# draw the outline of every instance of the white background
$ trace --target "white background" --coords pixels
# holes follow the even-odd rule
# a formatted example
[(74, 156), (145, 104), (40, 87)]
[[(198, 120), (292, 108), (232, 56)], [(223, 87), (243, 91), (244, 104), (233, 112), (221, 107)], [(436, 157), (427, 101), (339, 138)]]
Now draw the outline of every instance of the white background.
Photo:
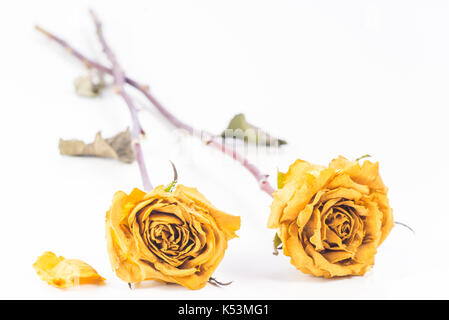
[[(226, 299), (235, 298), (297, 299), (370, 298), (448, 298), (448, 170), (449, 6), (448, 1), (209, 1), (3, 1), (0, 7), (0, 91), (1, 147), (0, 298)], [(401, 226), (395, 227), (378, 252), (374, 268), (363, 277), (327, 280), (304, 275), (293, 267), (286, 256), (273, 256), (271, 244), (274, 232), (265, 228), (271, 198), (259, 190), (254, 178), (239, 165), (193, 139), (176, 135), (171, 127), (135, 90), (129, 89), (139, 106), (148, 106), (151, 112), (142, 111), (139, 116), (148, 135), (143, 147), (153, 185), (166, 184), (173, 177), (168, 159), (176, 163), (182, 184), (196, 187), (220, 209), (242, 217), (240, 238), (232, 240), (226, 255), (215, 274), (220, 281), (235, 281), (226, 289), (210, 286), (198, 291), (152, 282), (145, 283), (132, 291), (112, 273), (107, 255), (104, 228), (105, 213), (115, 192), (141, 186), (137, 164), (128, 165), (110, 160), (62, 157), (58, 154), (59, 137), (91, 140), (99, 129), (108, 137), (130, 125), (129, 111), (121, 99), (108, 90), (98, 99), (82, 98), (74, 94), (73, 79), (86, 73), (80, 63), (32, 28), (37, 23), (60, 35), (89, 56), (104, 61), (88, 12), (93, 7), (104, 23), (104, 33), (122, 65), (130, 76), (150, 86), (153, 93), (165, 106), (185, 121), (197, 127), (220, 133), (234, 114), (244, 111), (249, 121), (290, 142), (281, 150), (256, 155), (250, 149), (249, 156), (274, 181), (277, 168), (285, 170), (297, 157), (324, 165), (339, 154), (352, 159), (369, 152), (378, 161), (396, 219), (414, 227), (416, 236)], [(83, 259), (108, 280), (103, 287), (90, 286), (61, 290), (49, 286), (39, 279), (32, 267), (36, 257), (48, 250), (65, 257)]]

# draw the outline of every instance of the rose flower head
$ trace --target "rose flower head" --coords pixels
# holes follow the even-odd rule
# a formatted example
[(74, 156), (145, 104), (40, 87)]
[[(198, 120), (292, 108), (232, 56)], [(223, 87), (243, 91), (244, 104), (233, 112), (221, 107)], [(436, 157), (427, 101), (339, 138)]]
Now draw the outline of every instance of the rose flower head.
[(367, 161), (361, 164), (340, 157), (331, 162), (327, 168), (299, 160), (291, 165), (287, 173), (278, 175), (279, 189), (275, 192), (267, 227), (278, 229), (278, 235), (281, 241), (284, 254), (291, 257), (291, 263), (298, 269), (305, 273), (328, 278), (337, 276), (364, 275), (374, 264), (374, 257), (378, 247), (386, 238), (394, 225), (392, 210), (389, 205), (386, 188), (379, 175), (378, 164)]
[(135, 188), (129, 195), (121, 191), (116, 193), (106, 217), (106, 235), (109, 255), (112, 266), (118, 277), (129, 283), (133, 283), (148, 280), (157, 280), (169, 283), (177, 283), (189, 289), (199, 289), (204, 287), (224, 256), (228, 240), (237, 237), (235, 233), (240, 227), (240, 217), (229, 215), (217, 209), (200, 193), (196, 189), (178, 185), (173, 192), (168, 192), (162, 185), (147, 193)]

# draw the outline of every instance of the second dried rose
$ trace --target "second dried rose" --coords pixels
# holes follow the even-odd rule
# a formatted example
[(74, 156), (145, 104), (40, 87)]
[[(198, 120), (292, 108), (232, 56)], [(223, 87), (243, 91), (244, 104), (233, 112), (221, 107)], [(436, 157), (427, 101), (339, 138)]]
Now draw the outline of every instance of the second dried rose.
[(318, 166), (299, 159), (291, 166), (286, 174), (280, 174), (279, 189), (275, 192), (268, 224), (268, 228), (276, 228), (283, 247), (284, 254), (291, 257), (291, 263), (305, 273), (326, 277), (357, 275), (364, 275), (374, 264), (374, 258), (378, 247), (386, 238), (394, 225), (392, 211), (389, 205), (386, 188), (380, 176), (378, 163), (367, 161), (361, 164), (339, 157), (331, 162), (328, 167)]

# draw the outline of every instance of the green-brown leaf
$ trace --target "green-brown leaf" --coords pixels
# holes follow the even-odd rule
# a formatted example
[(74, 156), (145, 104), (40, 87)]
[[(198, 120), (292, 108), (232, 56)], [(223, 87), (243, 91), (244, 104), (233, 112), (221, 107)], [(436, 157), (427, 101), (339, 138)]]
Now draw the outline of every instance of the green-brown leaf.
[(273, 249), (274, 249), (273, 253), (274, 255), (278, 255), (280, 249), (281, 251), (282, 247), (282, 241), (276, 232), (274, 239), (273, 240)]
[(277, 183), (278, 189), (281, 189), (283, 186), (283, 182), (285, 177), (285, 173), (282, 172), (278, 170), (277, 173)]
[(104, 88), (104, 84), (103, 75), (100, 73), (93, 74), (91, 72), (86, 76), (81, 76), (76, 78), (74, 82), (75, 91), (78, 95), (86, 97), (95, 97), (99, 95)]
[(285, 140), (279, 139), (272, 136), (266, 132), (255, 126), (247, 122), (244, 114), (236, 114), (230, 122), (226, 130), (222, 133), (222, 137), (227, 138), (234, 138), (241, 139), (248, 143), (259, 144), (264, 144), (268, 146), (279, 146), (283, 145), (287, 143)]

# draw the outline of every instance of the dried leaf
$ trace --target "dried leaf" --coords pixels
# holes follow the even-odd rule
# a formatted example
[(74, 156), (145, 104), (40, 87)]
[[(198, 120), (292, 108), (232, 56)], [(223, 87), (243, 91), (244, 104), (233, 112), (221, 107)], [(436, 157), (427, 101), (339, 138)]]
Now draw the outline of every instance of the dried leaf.
[(222, 133), (222, 137), (227, 138), (236, 138), (241, 139), (248, 143), (260, 144), (264, 144), (268, 146), (278, 146), (283, 145), (288, 143), (284, 140), (273, 137), (259, 128), (247, 122), (245, 118), (244, 114), (237, 114), (230, 122), (226, 130)]
[(283, 187), (283, 183), (285, 175), (286, 174), (278, 170), (277, 173), (277, 183), (278, 189), (281, 189)]
[(277, 233), (276, 233), (274, 238), (273, 241), (273, 253), (274, 255), (278, 255), (280, 249), (281, 251), (282, 247), (282, 241)]
[(101, 132), (98, 132), (93, 143), (87, 144), (80, 140), (66, 140), (60, 139), (59, 144), (60, 153), (63, 155), (76, 156), (89, 156), (109, 158), (115, 159), (127, 163), (132, 163), (135, 159), (132, 147), (132, 141), (130, 132), (128, 128), (127, 130), (119, 133), (111, 138), (103, 139)]
[(104, 87), (104, 83), (103, 74), (98, 72), (93, 75), (91, 71), (89, 74), (90, 75), (77, 77), (74, 82), (75, 88), (76, 93), (81, 96), (88, 97), (95, 97), (99, 95)]

